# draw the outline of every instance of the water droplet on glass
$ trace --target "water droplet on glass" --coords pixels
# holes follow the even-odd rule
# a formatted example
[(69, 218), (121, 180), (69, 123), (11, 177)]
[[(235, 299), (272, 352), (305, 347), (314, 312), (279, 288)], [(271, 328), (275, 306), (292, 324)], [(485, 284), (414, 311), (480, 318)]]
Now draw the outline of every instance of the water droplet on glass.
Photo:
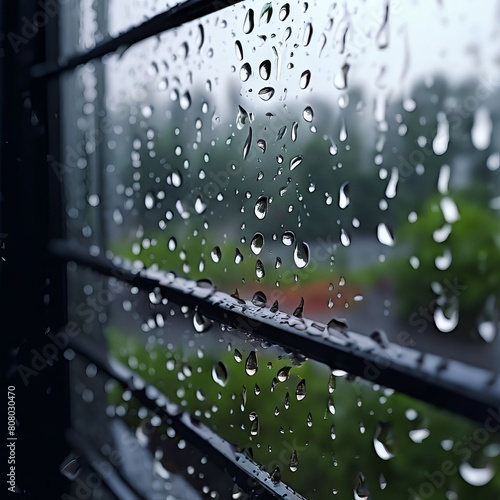
[(252, 72), (251, 67), (249, 63), (244, 63), (241, 68), (240, 71), (240, 79), (244, 82), (246, 82), (250, 77)]
[(285, 396), (284, 403), (284, 407), (287, 411), (290, 407), (290, 396), (288, 391)]
[(373, 440), (373, 444), (376, 452), (379, 457), (383, 460), (388, 460), (394, 457), (394, 453), (395, 447), (394, 437), (392, 428), (392, 424), (385, 422), (379, 422), (376, 428), (375, 434)]
[(299, 306), (294, 310), (293, 315), (294, 317), (301, 318), (303, 317), (304, 303), (304, 299), (302, 296), (301, 299)]
[(212, 371), (212, 377), (215, 382), (219, 385), (223, 387), (225, 386), (228, 380), (228, 372), (227, 368), (223, 362), (219, 361), (213, 366)]
[(350, 68), (349, 64), (345, 63), (341, 68), (340, 72), (337, 72), (334, 78), (333, 82), (335, 87), (339, 90), (343, 90), (347, 88), (348, 86), (348, 73)]
[(451, 224), (455, 222), (460, 219), (460, 215), (456, 204), (453, 199), (447, 197), (443, 197), (440, 202), (440, 206), (444, 217), (447, 223)]
[(254, 13), (253, 9), (249, 9), (245, 18), (244, 24), (243, 26), (243, 30), (245, 34), (248, 34), (252, 32), (254, 28)]
[(286, 246), (290, 246), (294, 243), (295, 239), (295, 236), (293, 232), (291, 231), (285, 231), (282, 236), (282, 243)]
[(221, 259), (222, 255), (221, 250), (219, 246), (215, 246), (212, 250), (210, 254), (212, 259), (214, 263), (219, 263)]
[(260, 16), (260, 22), (264, 21), (265, 23), (269, 23), (271, 19), (273, 11), (272, 4), (271, 2), (267, 2), (263, 7)]
[(369, 500), (370, 496), (369, 490), (366, 484), (365, 476), (362, 472), (358, 472), (354, 487), (354, 500)]
[(417, 429), (413, 429), (409, 431), (409, 436), (412, 441), (418, 444), (422, 443), (430, 434), (430, 433), (429, 429), (423, 428), (419, 428)]
[(299, 462), (296, 450), (292, 450), (294, 451), (292, 452), (289, 464), (289, 467), (292, 472), (296, 472), (298, 468)]
[(260, 254), (263, 248), (264, 244), (264, 237), (261, 232), (257, 232), (253, 237), (250, 244), (250, 247), (253, 253), (256, 255)]
[(193, 316), (193, 325), (197, 333), (202, 333), (206, 331), (212, 326), (212, 322), (211, 320), (206, 318), (201, 314), (197, 311), (196, 310)]
[(340, 240), (341, 244), (345, 247), (347, 247), (349, 246), (351, 241), (349, 236), (346, 231), (342, 228), (341, 229)]
[(458, 300), (457, 298), (452, 304), (452, 307), (448, 308), (446, 314), (440, 306), (437, 306), (434, 312), (434, 321), (436, 326), (440, 331), (444, 333), (448, 333), (454, 330), (458, 324), (459, 317)]
[(300, 401), (304, 399), (306, 395), (306, 383), (305, 378), (298, 383), (296, 390), (296, 397), (298, 401)]
[(246, 160), (247, 157), (251, 147), (252, 141), (252, 127), (250, 127), (249, 130), (243, 149), (242, 155), (244, 160)]
[(291, 138), (294, 143), (297, 139), (298, 127), (298, 122), (293, 122), (291, 129)]
[(302, 163), (303, 159), (304, 158), (300, 155), (296, 155), (298, 156), (294, 156), (290, 161), (290, 166), (289, 164), (290, 170), (291, 171), (292, 171), (296, 168)]
[(303, 41), (303, 46), (308, 46), (311, 40), (313, 32), (313, 28), (311, 23), (308, 23), (305, 28), (304, 32)]
[(331, 395), (328, 399), (327, 407), (330, 414), (335, 415), (336, 411), (336, 410), (333, 398)]
[(265, 87), (260, 90), (259, 90), (258, 94), (261, 99), (265, 101), (269, 101), (273, 96), (275, 92), (274, 88), (270, 87)]
[(380, 242), (381, 243), (388, 246), (394, 246), (395, 242), (394, 238), (389, 229), (385, 223), (379, 223), (377, 229), (377, 237)]
[(247, 375), (252, 376), (256, 374), (258, 370), (258, 363), (257, 358), (256, 351), (251, 351), (248, 356), (245, 363), (245, 370), (247, 374)]
[(260, 307), (265, 307), (267, 302), (267, 299), (265, 294), (261, 291), (258, 291), (253, 295), (252, 299), (252, 303), (257, 306)]
[(300, 242), (302, 243), (297, 242), (295, 246), (294, 252), (293, 256), (295, 265), (299, 268), (305, 268), (309, 264), (310, 258), (310, 252), (308, 244), (305, 242)]
[(274, 313), (278, 312), (279, 308), (278, 300), (275, 300), (273, 303), (273, 304), (270, 309), (271, 312)]
[(180, 96), (179, 103), (182, 110), (187, 110), (191, 105), (191, 97), (189, 92), (187, 90), (185, 93)]
[(290, 366), (285, 366), (278, 371), (277, 376), (278, 381), (283, 383), (284, 382), (287, 380), (288, 380), (290, 371), (292, 367)]
[(264, 265), (260, 259), (258, 259), (256, 263), (255, 270), (257, 278), (262, 279), (265, 275), (265, 270)]
[(279, 484), (281, 480), (281, 473), (279, 465), (275, 465), (277, 466), (275, 467), (270, 475), (270, 478), (273, 484)]
[(436, 135), (433, 141), (432, 146), (433, 150), (436, 155), (443, 155), (447, 151), (449, 142), (449, 123), (446, 116), (445, 112), (439, 112), (437, 115), (437, 122), (438, 120)]
[(475, 148), (481, 151), (486, 150), (489, 146), (491, 142), (491, 138), (493, 127), (493, 123), (491, 119), (489, 109), (481, 105), (474, 113), (474, 118), (473, 125), (471, 129), (471, 136), (472, 142)]
[(207, 207), (207, 205), (205, 204), (200, 196), (198, 196), (195, 201), (194, 207), (196, 212), (201, 215), (202, 214), (204, 213)]
[(241, 352), (237, 349), (235, 347), (234, 354), (234, 358), (237, 363), (239, 363), (241, 362), (243, 358)]
[(238, 248), (236, 248), (235, 252), (235, 256), (234, 260), (235, 264), (240, 264), (243, 260), (243, 256)]
[(268, 200), (267, 196), (260, 196), (256, 202), (255, 205), (254, 209), (254, 213), (257, 218), (261, 220), (265, 218), (267, 214), (268, 208)]
[(331, 372), (328, 382), (328, 391), (330, 394), (334, 392), (336, 388), (336, 378), (334, 374), (332, 373)]
[(260, 428), (259, 423), (259, 419), (257, 415), (254, 420), (252, 422), (250, 428), (250, 432), (251, 436), (257, 436), (259, 433)]
[(257, 141), (257, 145), (262, 152), (263, 153), (267, 152), (266, 151), (267, 146), (266, 145), (266, 141), (262, 139), (260, 139)]
[(271, 62), (268, 60), (264, 60), (259, 66), (259, 73), (260, 77), (264, 80), (268, 80), (270, 78), (271, 70)]
[(243, 60), (244, 55), (243, 54), (243, 50), (241, 42), (238, 39), (235, 43), (235, 48), (236, 56), (240, 61)]
[(495, 470), (491, 463), (488, 463), (481, 467), (474, 467), (468, 462), (462, 462), (459, 467), (459, 472), (462, 478), (468, 483), (474, 486), (481, 486), (485, 485), (491, 481), (495, 474)]
[(148, 192), (145, 196), (145, 202), (144, 200), (145, 206), (145, 207), (147, 210), (151, 210), (154, 206), (155, 202), (155, 198), (153, 194), (154, 193)]
[(282, 21), (284, 21), (288, 16), (290, 12), (290, 5), (287, 3), (281, 7), (281, 8), (279, 12), (279, 19)]
[(314, 115), (313, 109), (309, 106), (307, 106), (303, 111), (303, 119), (307, 122), (312, 122)]
[(349, 204), (350, 203), (349, 192), (349, 182), (345, 182), (340, 186), (339, 193), (339, 206), (341, 209), (345, 209)]
[(301, 75), (299, 84), (301, 89), (306, 89), (308, 86), (310, 82), (311, 77), (311, 73), (309, 70), (305, 70)]

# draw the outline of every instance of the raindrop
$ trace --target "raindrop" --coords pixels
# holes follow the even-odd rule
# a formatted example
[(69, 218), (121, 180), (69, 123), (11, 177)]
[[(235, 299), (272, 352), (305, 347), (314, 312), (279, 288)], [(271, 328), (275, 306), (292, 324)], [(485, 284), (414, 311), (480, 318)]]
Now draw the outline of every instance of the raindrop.
[(249, 63), (244, 63), (241, 68), (240, 71), (240, 79), (244, 82), (246, 82), (249, 78), (251, 76), (252, 70), (251, 72), (251, 67)]
[(308, 46), (311, 40), (313, 32), (313, 28), (311, 23), (308, 23), (305, 28), (304, 32), (303, 41), (303, 46)]
[(189, 92), (187, 90), (181, 97), (180, 95), (179, 103), (182, 110), (187, 110), (191, 105), (191, 97)]
[(282, 22), (283, 21), (289, 16), (290, 10), (290, 5), (287, 3), (286, 2), (281, 8), (279, 12), (279, 18)]
[(418, 444), (422, 443), (430, 434), (430, 433), (429, 429), (424, 428), (420, 428), (418, 429), (414, 429), (409, 432), (409, 436), (412, 441)]
[(298, 383), (296, 390), (296, 397), (298, 401), (300, 401), (304, 399), (306, 395), (306, 383), (305, 378)]
[(254, 209), (254, 213), (257, 218), (261, 220), (265, 218), (267, 214), (268, 208), (268, 200), (267, 196), (260, 196), (256, 202), (255, 205)]
[(249, 9), (245, 18), (243, 29), (244, 33), (248, 34), (252, 32), (254, 28), (254, 13), (253, 9)]
[(298, 126), (298, 122), (293, 122), (291, 129), (291, 138), (294, 143), (297, 139)]
[(238, 39), (235, 43), (235, 48), (236, 56), (240, 61), (243, 60), (243, 50), (241, 42)]
[(273, 304), (270, 309), (271, 312), (274, 313), (278, 312), (279, 308), (278, 300), (275, 300), (273, 303)]
[(394, 238), (389, 229), (385, 223), (379, 223), (378, 227), (377, 228), (377, 237), (380, 242), (381, 243), (388, 246), (394, 246), (395, 243)]
[(243, 358), (241, 352), (236, 348), (235, 347), (234, 354), (234, 358), (237, 363), (243, 362), (242, 361)]
[(145, 207), (147, 210), (151, 210), (154, 206), (155, 202), (155, 198), (153, 194), (151, 192), (147, 192), (145, 196), (145, 202), (144, 200), (145, 206)]
[(282, 127), (281, 127), (277, 134), (276, 141), (278, 141), (282, 139), (285, 134), (287, 129), (286, 125)]
[(281, 473), (279, 465), (275, 465), (277, 466), (275, 467), (270, 475), (270, 478), (273, 484), (279, 484), (281, 480)]
[(472, 466), (469, 462), (463, 462), (459, 467), (459, 471), (462, 478), (468, 483), (474, 486), (481, 486), (485, 485), (490, 482), (494, 475), (494, 469), (490, 462), (485, 465), (486, 466), (476, 468)]
[(269, 101), (273, 96), (275, 92), (274, 88), (270, 87), (265, 87), (260, 90), (259, 90), (258, 94), (261, 99), (265, 101)]
[(291, 231), (285, 231), (282, 236), (282, 243), (286, 246), (290, 246), (294, 243), (295, 239), (295, 236), (293, 232)]
[(293, 315), (294, 317), (301, 318), (303, 317), (304, 303), (304, 299), (302, 296), (298, 307), (294, 310)]
[(278, 371), (277, 376), (278, 381), (283, 383), (284, 382), (287, 380), (288, 380), (290, 371), (292, 367), (290, 366), (285, 366)]
[(330, 394), (334, 392), (336, 388), (336, 376), (332, 373), (331, 372), (328, 382), (328, 391)]
[(380, 422), (377, 426), (373, 440), (373, 444), (376, 452), (379, 457), (383, 460), (388, 460), (394, 457), (394, 447), (395, 449), (394, 437), (392, 428), (392, 424), (385, 422)]
[(368, 500), (370, 497), (370, 493), (365, 481), (365, 477), (362, 472), (358, 472), (358, 473), (354, 487), (354, 500)]
[(206, 331), (212, 326), (212, 322), (211, 320), (206, 318), (201, 314), (197, 311), (196, 310), (193, 316), (193, 325), (197, 333), (202, 333)]
[(275, 269), (279, 269), (282, 265), (282, 259), (280, 257), (276, 257), (275, 265)]
[(303, 119), (307, 122), (312, 122), (314, 115), (313, 109), (309, 106), (307, 106), (303, 111)]
[(264, 244), (264, 237), (261, 232), (257, 232), (253, 237), (250, 244), (250, 247), (253, 253), (256, 255), (260, 254), (263, 248)]
[(255, 270), (257, 278), (262, 279), (265, 275), (265, 270), (264, 265), (260, 259), (257, 259)]
[(250, 127), (249, 130), (243, 149), (242, 156), (243, 154), (243, 158), (245, 161), (247, 157), (251, 147), (252, 141), (252, 127)]
[(379, 478), (379, 485), (381, 490), (384, 490), (387, 486), (387, 482), (383, 473), (380, 473)]
[(451, 173), (449, 165), (442, 165), (439, 172), (438, 183), (437, 182), (438, 191), (442, 194), (446, 194), (448, 191), (449, 186), (450, 174)]
[(305, 70), (301, 75), (299, 84), (301, 89), (306, 89), (308, 86), (310, 82), (311, 77), (311, 73), (309, 70)]
[(260, 77), (264, 80), (268, 80), (270, 78), (271, 70), (271, 62), (268, 60), (264, 60), (259, 66), (259, 73)]
[(245, 365), (245, 370), (247, 374), (247, 375), (252, 376), (256, 374), (258, 370), (258, 363), (257, 358), (256, 351), (251, 351), (246, 360)]
[(289, 464), (289, 467), (292, 472), (296, 472), (298, 468), (299, 462), (296, 450), (292, 450), (294, 451), (292, 452)]
[(271, 19), (273, 11), (272, 4), (273, 3), (269, 2), (264, 5), (260, 15), (260, 22), (264, 21), (267, 23), (269, 23)]
[(347, 247), (349, 246), (351, 241), (349, 236), (346, 231), (342, 228), (341, 229), (340, 240), (341, 244), (345, 247)]
[(447, 248), (444, 253), (444, 254), (435, 258), (435, 264), (436, 268), (440, 270), (444, 270), (448, 269), (451, 264), (452, 260), (452, 256), (451, 251)]
[(349, 182), (347, 181), (340, 186), (339, 193), (339, 206), (341, 209), (345, 209), (350, 203), (349, 192)]
[(295, 265), (300, 269), (304, 268), (309, 264), (310, 258), (310, 254), (309, 245), (305, 242), (300, 242), (302, 243), (297, 242), (295, 246), (294, 252), (293, 256)]
[(177, 242), (174, 236), (169, 239), (168, 246), (169, 250), (174, 252), (177, 246)]
[(238, 248), (236, 248), (235, 252), (235, 256), (234, 260), (235, 264), (240, 264), (243, 260), (243, 256)]
[(393, 167), (391, 172), (391, 176), (386, 188), (385, 195), (388, 199), (391, 199), (395, 197), (397, 192), (397, 186), (399, 178), (399, 172), (397, 168)]
[(212, 250), (210, 254), (212, 259), (214, 263), (219, 263), (221, 259), (222, 255), (221, 250), (219, 246), (215, 246)]
[(440, 331), (444, 333), (448, 333), (454, 330), (458, 323), (459, 315), (458, 304), (458, 300), (454, 300), (456, 301), (451, 305), (457, 304), (451, 308), (451, 313), (445, 314), (440, 306), (436, 307), (434, 314), (434, 321), (436, 326)]
[(454, 200), (448, 197), (443, 197), (440, 202), (440, 206), (444, 217), (447, 223), (451, 224), (457, 221), (460, 217), (459, 213), (458, 208)]
[(207, 207), (207, 205), (205, 204), (200, 196), (197, 196), (194, 206), (196, 212), (201, 215), (202, 214), (204, 213)]
[(290, 397), (288, 392), (287, 391), (285, 398), (284, 403), (284, 407), (287, 411), (289, 409), (290, 405)]
[(491, 142), (491, 137), (493, 125), (488, 108), (481, 106), (474, 112), (474, 121), (471, 130), (471, 137), (473, 145), (480, 151), (487, 149)]
[(289, 165), (290, 171), (292, 171), (296, 168), (302, 163), (303, 159), (304, 158), (300, 155), (297, 155), (292, 158)]
[(328, 402), (327, 407), (330, 414), (335, 415), (336, 411), (336, 410), (332, 395), (328, 398)]
[(341, 71), (336, 74), (333, 81), (335, 87), (339, 90), (343, 90), (347, 88), (348, 84), (348, 74), (350, 67), (351, 66), (347, 63), (346, 63), (341, 67)]
[(379, 49), (384, 49), (388, 46), (389, 42), (389, 33), (388, 24), (389, 18), (389, 2), (387, 2), (386, 5), (384, 19), (380, 28), (376, 36), (376, 42)]
[(266, 141), (262, 139), (260, 139), (257, 141), (257, 145), (262, 152), (263, 153), (267, 152), (266, 151)]
[(227, 368), (223, 362), (218, 360), (217, 364), (214, 365), (212, 369), (212, 377), (215, 382), (219, 385), (223, 387), (227, 384), (228, 378), (228, 372)]
[(252, 303), (256, 306), (261, 307), (265, 307), (267, 302), (267, 299), (265, 294), (262, 291), (258, 291), (253, 295), (252, 299)]
[(436, 136), (433, 141), (432, 146), (433, 150), (436, 155), (442, 155), (447, 151), (449, 142), (449, 123), (444, 112), (439, 112), (437, 115), (437, 122), (438, 120)]
[(259, 420), (258, 416), (255, 416), (255, 417), (251, 424), (250, 431), (251, 436), (257, 436), (259, 433), (260, 428), (259, 424)]
[(308, 427), (312, 427), (313, 421), (312, 415), (309, 411), (307, 418), (307, 425)]
[(260, 395), (261, 391), (260, 387), (256, 384), (255, 383), (254, 389), (254, 393), (256, 396)]

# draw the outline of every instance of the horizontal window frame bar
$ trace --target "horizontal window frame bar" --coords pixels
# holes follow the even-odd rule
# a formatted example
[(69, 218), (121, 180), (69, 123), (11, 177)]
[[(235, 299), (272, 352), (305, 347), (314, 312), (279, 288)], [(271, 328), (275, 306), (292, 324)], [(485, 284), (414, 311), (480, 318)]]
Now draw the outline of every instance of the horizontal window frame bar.
[[(147, 498), (136, 490), (109, 461), (106, 457), (99, 452), (91, 443), (89, 439), (73, 429), (66, 431), (66, 439), (68, 443), (74, 450), (78, 451), (80, 456), (100, 477), (108, 489), (121, 500), (147, 500)], [(106, 473), (103, 473), (105, 465)]]
[[(491, 416), (492, 411), (500, 408), (500, 376), (496, 373), (443, 357), (390, 343), (383, 347), (369, 337), (349, 331), (346, 338), (341, 332), (326, 339), (311, 325), (312, 321), (305, 318), (300, 320), (284, 313), (272, 316), (269, 309), (256, 307), (249, 301), (245, 302), (246, 312), (238, 312), (238, 301), (227, 294), (195, 285), (194, 281), (182, 278), (173, 278), (174, 274), (150, 269), (138, 270), (123, 262), (119, 265), (102, 257), (94, 257), (66, 241), (51, 241), (49, 250), (53, 257), (73, 262), (103, 275), (116, 278), (149, 293), (158, 288), (163, 297), (179, 305), (184, 305), (196, 310), (210, 320), (238, 328), (269, 342), (336, 369), (340, 369), (373, 383), (393, 389), (425, 402), (482, 423)], [(284, 323), (287, 317), (298, 323), (305, 322), (308, 334)], [(370, 377), (370, 370), (378, 370), (377, 377)]]
[(31, 73), (33, 79), (41, 79), (52, 78), (88, 62), (119, 50), (124, 50), (141, 41), (202, 17), (239, 3), (244, 0), (187, 0), (164, 12), (159, 14), (128, 30), (116, 36), (99, 43), (93, 48), (81, 54), (76, 54), (53, 61), (46, 61), (33, 66)]
[(262, 470), (259, 465), (244, 454), (236, 451), (232, 445), (178, 405), (172, 402), (153, 385), (148, 383), (138, 374), (113, 358), (112, 363), (101, 348), (87, 336), (70, 337), (67, 349), (71, 349), (91, 362), (101, 371), (118, 382), (126, 389), (142, 404), (161, 417), (163, 422), (175, 429), (176, 433), (200, 451), (208, 456), (209, 460), (229, 474), (243, 491), (253, 495), (258, 489), (258, 498), (266, 499), (285, 498), (292, 500), (305, 500), (302, 496), (295, 492), (287, 485), (281, 481), (275, 484), (271, 481), (269, 472)]

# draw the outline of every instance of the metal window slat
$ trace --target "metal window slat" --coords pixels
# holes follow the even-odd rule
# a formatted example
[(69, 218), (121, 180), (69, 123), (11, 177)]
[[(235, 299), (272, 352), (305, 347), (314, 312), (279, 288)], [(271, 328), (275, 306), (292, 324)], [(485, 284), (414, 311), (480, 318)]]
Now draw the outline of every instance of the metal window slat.
[[(314, 326), (310, 320), (297, 318), (280, 312), (272, 313), (266, 308), (260, 308), (248, 302), (243, 305), (228, 295), (198, 286), (195, 282), (150, 269), (138, 270), (123, 264), (119, 266), (107, 259), (91, 256), (67, 243), (58, 241), (51, 244), (52, 255), (67, 261), (71, 261), (109, 277), (114, 277), (149, 293), (158, 288), (163, 296), (174, 303), (195, 308), (204, 316), (214, 321), (235, 327), (304, 356), (378, 384), (389, 387), (426, 402), (483, 423), (500, 405), (500, 379), (497, 374), (456, 361), (392, 344), (383, 347), (367, 336), (348, 331), (347, 337), (339, 332), (327, 333), (326, 325), (319, 323)], [(377, 376), (371, 377), (374, 369)]]
[(136, 43), (212, 13), (238, 3), (243, 0), (187, 0), (131, 29), (115, 37), (99, 43), (92, 49), (84, 53), (52, 61), (48, 61), (33, 66), (31, 73), (32, 78), (39, 79), (55, 77), (62, 73), (73, 69), (81, 65), (116, 51), (128, 48)]

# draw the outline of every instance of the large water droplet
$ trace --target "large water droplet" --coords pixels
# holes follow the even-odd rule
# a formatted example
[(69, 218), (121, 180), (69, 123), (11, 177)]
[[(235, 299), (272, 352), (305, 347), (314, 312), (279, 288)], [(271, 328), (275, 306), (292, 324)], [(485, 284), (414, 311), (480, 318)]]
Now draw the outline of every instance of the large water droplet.
[(265, 153), (267, 148), (266, 141), (262, 139), (260, 139), (257, 141), (257, 145), (262, 152), (263, 153)]
[(282, 236), (282, 243), (286, 246), (290, 246), (294, 243), (295, 239), (295, 234), (291, 231), (285, 231)]
[(265, 270), (263, 262), (259, 259), (258, 259), (256, 263), (255, 270), (257, 278), (262, 279), (265, 275)]
[(386, 422), (380, 422), (377, 426), (373, 440), (373, 444), (376, 452), (379, 457), (383, 460), (388, 460), (394, 457), (394, 451), (395, 445), (393, 432), (391, 424)]
[(249, 63), (244, 63), (241, 68), (240, 71), (240, 79), (244, 82), (246, 82), (250, 77), (252, 72), (251, 67)]
[(260, 307), (265, 307), (267, 302), (267, 299), (265, 294), (261, 291), (258, 291), (253, 295), (252, 299), (252, 303), (257, 306)]
[(253, 237), (250, 244), (250, 247), (253, 253), (256, 255), (260, 254), (263, 248), (264, 244), (264, 237), (261, 232), (257, 232)]
[(221, 250), (219, 246), (215, 246), (212, 250), (210, 254), (212, 259), (214, 263), (219, 263), (221, 259), (222, 255)]
[(271, 63), (269, 60), (265, 60), (260, 64), (259, 69), (259, 73), (260, 77), (264, 80), (268, 80), (270, 78), (271, 70)]
[(349, 182), (345, 181), (340, 187), (339, 192), (339, 206), (341, 209), (345, 209), (350, 203), (349, 192)]
[(284, 21), (288, 16), (290, 12), (290, 5), (287, 3), (281, 7), (281, 8), (279, 12), (279, 19), (282, 21)]
[(235, 256), (234, 260), (235, 264), (240, 264), (243, 260), (243, 256), (238, 248), (236, 248), (235, 252)]
[(295, 265), (299, 268), (305, 268), (309, 264), (310, 258), (310, 252), (308, 244), (305, 242), (300, 242), (302, 243), (297, 242), (295, 246), (294, 252), (293, 256)]
[(304, 299), (302, 296), (298, 307), (294, 310), (293, 315), (294, 317), (301, 318), (303, 317), (304, 305)]
[(298, 156), (294, 156), (290, 161), (290, 166), (289, 164), (290, 170), (291, 171), (292, 171), (296, 168), (302, 163), (303, 159), (304, 158), (300, 155), (296, 155)]
[(265, 101), (269, 101), (273, 96), (275, 92), (274, 88), (270, 87), (265, 87), (260, 90), (259, 90), (258, 94), (261, 99)]
[(272, 4), (272, 2), (267, 2), (263, 7), (260, 16), (260, 23), (265, 22), (265, 23), (269, 23), (271, 19), (273, 11)]
[(485, 466), (476, 468), (472, 466), (469, 462), (465, 462), (459, 465), (459, 471), (462, 478), (468, 483), (474, 486), (481, 486), (485, 485), (490, 482), (494, 475), (495, 471), (491, 463), (487, 463)]
[(309, 106), (307, 106), (303, 111), (303, 119), (307, 122), (312, 122), (314, 115), (313, 109)]
[(377, 228), (377, 237), (380, 242), (381, 243), (388, 246), (394, 246), (395, 242), (394, 238), (391, 233), (389, 229), (385, 223), (379, 223), (378, 227)]
[(290, 366), (285, 366), (278, 371), (277, 376), (278, 381), (283, 383), (284, 382), (287, 380), (288, 380), (290, 371), (292, 367)]
[(206, 318), (201, 314), (197, 311), (196, 310), (193, 316), (193, 325), (197, 333), (202, 333), (206, 331), (212, 326), (212, 322), (211, 320)]
[(308, 86), (310, 82), (311, 77), (311, 73), (309, 70), (305, 70), (301, 75), (299, 85), (301, 89), (306, 89)]
[(306, 396), (306, 383), (305, 378), (298, 383), (296, 390), (296, 397), (298, 401), (299, 401), (303, 400)]
[(258, 362), (257, 358), (256, 351), (251, 351), (248, 356), (245, 363), (245, 370), (247, 374), (247, 375), (252, 376), (256, 374), (258, 370)]
[(248, 34), (252, 32), (254, 28), (254, 13), (253, 9), (249, 9), (245, 18), (244, 24), (243, 26), (243, 30), (245, 34)]
[(367, 485), (366, 484), (365, 476), (362, 472), (358, 472), (354, 487), (354, 500), (368, 500), (370, 497), (370, 493)]
[(215, 382), (219, 385), (223, 387), (227, 384), (228, 378), (228, 372), (227, 368), (223, 362), (219, 361), (213, 366), (212, 371), (212, 377)]
[(259, 219), (261, 220), (265, 218), (267, 214), (268, 208), (268, 200), (267, 196), (260, 196), (257, 200), (255, 204), (254, 211), (255, 216)]

